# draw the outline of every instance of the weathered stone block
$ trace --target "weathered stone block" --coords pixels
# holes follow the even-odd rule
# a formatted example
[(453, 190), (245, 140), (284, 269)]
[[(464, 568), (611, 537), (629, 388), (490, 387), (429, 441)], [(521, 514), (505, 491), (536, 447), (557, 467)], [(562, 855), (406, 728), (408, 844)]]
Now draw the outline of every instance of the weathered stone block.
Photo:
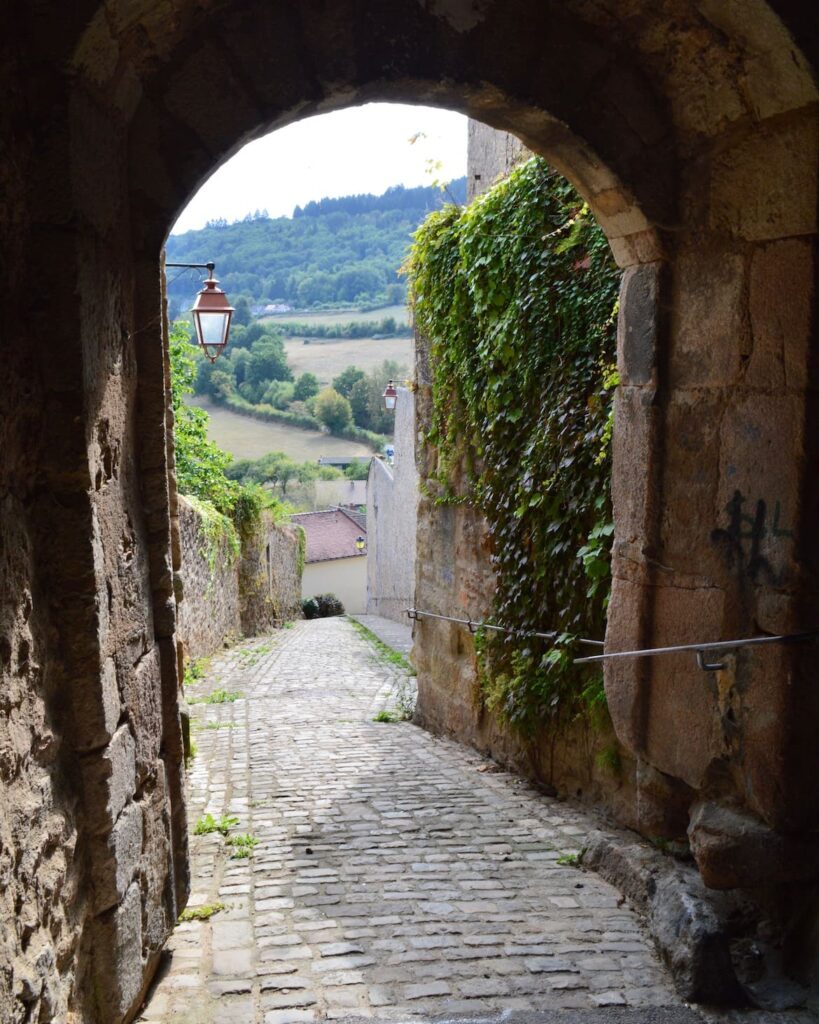
[(669, 382), (676, 388), (709, 387), (724, 387), (736, 382), (741, 374), (741, 355), (748, 350), (745, 298), (745, 261), (741, 254), (725, 250), (704, 250), (697, 246), (682, 251), (676, 262), (673, 277), (672, 318), (673, 329), (669, 365)]
[(679, 994), (685, 999), (718, 1004), (744, 1002), (731, 960), (730, 947), (731, 930), (738, 918), (737, 908), (730, 898), (709, 892), (693, 869), (641, 844), (629, 843), (625, 835), (619, 836), (617, 842), (603, 832), (592, 832), (587, 841), (582, 863), (620, 889), (646, 915), (648, 929), (672, 975)]
[(815, 233), (817, 225), (817, 183), (816, 168), (819, 161), (819, 125), (811, 108), (806, 108), (801, 118), (778, 119), (763, 125), (754, 124), (747, 133), (726, 146), (714, 157), (710, 188), (710, 226), (714, 231), (731, 234), (749, 240), (762, 240)]
[(686, 835), (691, 801), (695, 793), (681, 781), (659, 772), (644, 761), (638, 761), (636, 769), (637, 805), (637, 826), (643, 835), (671, 840), (683, 840)]
[[(709, 676), (698, 667), (693, 653), (687, 652), (650, 660), (650, 685), (644, 710), (646, 726), (645, 759), (661, 772), (680, 780), (695, 789), (702, 785), (710, 764), (725, 754), (718, 699), (709, 683)], [(652, 627), (652, 646), (672, 645), (719, 639), (724, 618), (724, 593), (716, 588), (661, 587), (653, 588)]]
[(720, 431), (724, 424), (725, 412), (724, 394), (718, 389), (676, 390), (666, 408), (663, 427), (661, 519), (658, 558), (662, 565), (672, 568), (679, 578), (689, 576), (695, 585), (709, 586), (724, 576), (724, 564), (720, 554), (708, 544), (712, 532), (720, 523), (717, 493), (721, 444)]
[(749, 303), (753, 348), (744, 377), (744, 384), (770, 390), (776, 388), (802, 389), (808, 384), (811, 325), (811, 310), (814, 292), (814, 245), (808, 240), (791, 239), (756, 248), (751, 263)]
[(659, 412), (655, 404), (655, 395), (651, 388), (619, 387), (615, 399), (615, 421), (613, 447), (612, 497), (616, 530), (616, 552), (634, 562), (642, 563), (645, 558), (647, 543), (652, 534), (653, 470), (657, 460), (655, 451)]
[(158, 761), (155, 775), (146, 797), (142, 800), (144, 837), (139, 874), (146, 908), (144, 919), (144, 946), (149, 953), (160, 950), (172, 929), (177, 917), (187, 898), (187, 890), (179, 892), (174, 883), (174, 855), (182, 857), (187, 853), (186, 849), (171, 851), (172, 842), (169, 795), (163, 763)]
[(163, 735), (162, 716), (162, 689), (160, 663), (158, 648), (154, 647), (140, 659), (134, 667), (125, 673), (125, 698), (130, 720), (135, 724), (135, 758), (137, 778), (141, 783), (152, 769), (158, 757)]
[(620, 308), (617, 331), (618, 369), (622, 385), (643, 385), (655, 384), (660, 317), (661, 276), (664, 268), (659, 262), (629, 268), (623, 273), (620, 290)]
[(95, 840), (92, 847), (92, 876), (94, 888), (94, 907), (98, 914), (121, 902), (131, 882), (142, 851), (143, 829), (143, 814), (140, 802), (132, 802), (124, 808), (109, 836), (102, 840)]
[(117, 731), (104, 751), (84, 757), (82, 765), (85, 815), (90, 831), (97, 834), (110, 831), (124, 807), (135, 792), (136, 774), (135, 744), (128, 725), (124, 724)]
[[(166, 93), (165, 101), (168, 108), (183, 123), (189, 126), (209, 148), (219, 144), (215, 141), (227, 128), (227, 118), (235, 116), (261, 123), (262, 118), (252, 99), (235, 76), (220, 49), (208, 43), (192, 49), (180, 65)], [(221, 81), (218, 93), (214, 91), (213, 84), (217, 73)]]
[(72, 701), (72, 709), (76, 725), (75, 744), (79, 751), (88, 751), (101, 747), (109, 742), (117, 729), (121, 711), (121, 705), (114, 660), (109, 658), (104, 663), (99, 679), (99, 689), (75, 686)]
[(98, 1019), (104, 1021), (120, 1021), (132, 1007), (142, 988), (144, 965), (142, 957), (142, 909), (139, 885), (135, 882), (130, 885), (121, 904), (95, 920), (92, 927), (95, 983), (94, 988)]
[(705, 884), (716, 889), (749, 888), (815, 880), (819, 875), (819, 836), (791, 836), (776, 832), (747, 812), (735, 807), (705, 802), (699, 804), (692, 814), (688, 832), (692, 850)]
[(716, 504), (717, 520), (710, 538), (728, 570), (750, 586), (765, 582), (781, 588), (796, 577), (796, 527), (801, 513), (801, 471), (804, 464), (803, 405), (796, 395), (755, 395), (739, 400), (723, 417), (720, 434), (720, 473)]

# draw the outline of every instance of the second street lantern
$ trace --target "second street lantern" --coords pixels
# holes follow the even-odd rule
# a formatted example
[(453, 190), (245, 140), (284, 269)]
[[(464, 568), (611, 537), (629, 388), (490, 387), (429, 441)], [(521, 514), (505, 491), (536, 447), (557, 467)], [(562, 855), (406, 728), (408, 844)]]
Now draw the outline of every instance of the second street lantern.
[(396, 407), (397, 397), (397, 391), (393, 380), (390, 380), (387, 385), (382, 395), (384, 406), (387, 411), (394, 411)]
[(235, 310), (229, 303), (227, 296), (218, 286), (218, 281), (213, 278), (213, 267), (209, 264), (210, 276), (204, 283), (204, 287), (198, 294), (191, 312), (193, 317), (198, 344), (210, 362), (215, 362), (227, 344), (232, 315)]

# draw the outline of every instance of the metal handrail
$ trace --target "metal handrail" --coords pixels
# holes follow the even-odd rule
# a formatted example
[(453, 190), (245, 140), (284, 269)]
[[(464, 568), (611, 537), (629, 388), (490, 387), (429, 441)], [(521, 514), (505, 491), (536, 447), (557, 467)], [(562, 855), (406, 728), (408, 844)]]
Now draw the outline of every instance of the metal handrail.
[[(452, 622), (465, 625), (473, 635), (479, 628), (527, 637), (535, 637), (550, 640), (554, 640), (561, 634), (557, 631), (539, 632), (507, 627), (481, 621), (477, 621), (434, 613), (413, 608), (404, 610), (411, 620), (417, 620), (421, 618), (429, 618)], [(604, 641), (581, 639), (577, 643), (598, 647), (604, 647)]]
[(649, 657), (664, 654), (682, 652), (694, 652), (698, 657), (698, 663), (704, 670), (715, 670), (725, 665), (707, 665), (704, 657), (706, 652), (726, 652), (740, 648), (781, 643), (797, 643), (819, 637), (819, 629), (792, 634), (772, 635), (713, 642), (684, 644), (619, 652), (611, 652), (575, 659), (575, 663), (589, 663), (631, 657)]
[[(721, 662), (712, 663), (706, 660), (707, 652), (726, 652), (746, 647), (785, 643), (797, 643), (819, 638), (819, 629), (797, 633), (754, 637), (722, 641), (683, 644), (618, 652), (607, 652), (573, 659), (575, 664), (589, 664), (630, 657), (651, 657), (673, 653), (691, 652), (696, 655), (698, 667), (705, 671), (718, 671), (727, 667)], [(535, 632), (450, 616), (409, 608), (406, 613), (410, 619), (431, 618), (465, 625), (473, 635), (480, 628), (516, 635), (554, 640), (560, 635), (558, 631)], [(604, 641), (579, 638), (576, 642), (587, 646), (604, 647)]]

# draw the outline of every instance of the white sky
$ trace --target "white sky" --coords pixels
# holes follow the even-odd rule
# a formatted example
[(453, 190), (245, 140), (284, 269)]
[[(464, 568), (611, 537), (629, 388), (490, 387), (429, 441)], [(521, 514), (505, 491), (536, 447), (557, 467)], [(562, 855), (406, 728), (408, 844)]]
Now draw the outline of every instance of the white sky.
[[(422, 106), (375, 103), (304, 119), (250, 143), (211, 176), (180, 215), (171, 233), (176, 234), (204, 226), (209, 219), (224, 218), (231, 223), (258, 209), (266, 209), (271, 217), (291, 215), (293, 208), (316, 199), (362, 193), (380, 194), (391, 185), (415, 186), (432, 184), (435, 179), (448, 181), (466, 174), (467, 118), (460, 114)], [(429, 173), (429, 161), (441, 161), (442, 167)], [(424, 133), (414, 144), (409, 140), (418, 133)]]

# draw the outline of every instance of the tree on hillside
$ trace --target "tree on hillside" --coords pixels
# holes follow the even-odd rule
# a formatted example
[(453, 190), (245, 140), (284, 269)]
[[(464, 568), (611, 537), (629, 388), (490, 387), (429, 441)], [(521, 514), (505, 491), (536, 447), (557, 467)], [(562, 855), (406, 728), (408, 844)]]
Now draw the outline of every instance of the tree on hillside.
[(366, 375), (362, 374), (361, 378), (356, 381), (350, 392), (349, 397), (353, 418), (356, 425), (365, 429), (371, 429), (370, 402), (370, 384)]
[(349, 401), (335, 390), (328, 387), (321, 391), (316, 398), (314, 407), (317, 418), (333, 433), (339, 433), (349, 427), (352, 422), (352, 413)]
[(268, 386), (264, 392), (261, 400), (277, 409), (283, 410), (287, 408), (293, 400), (294, 396), (294, 385), (290, 382), (278, 380), (273, 380)]
[(247, 326), (251, 320), (250, 306), (247, 297), (241, 296), (235, 302), (235, 311), (232, 318), (232, 325), (236, 325)]
[(339, 394), (349, 399), (354, 385), (359, 381), (364, 379), (366, 375), (363, 371), (356, 367), (351, 365), (346, 368), (340, 375), (333, 379), (332, 386)]
[(301, 375), (296, 382), (293, 396), (295, 401), (305, 401), (309, 398), (318, 393), (320, 389), (318, 379), (314, 374), (308, 372)]
[(368, 479), (371, 460), (353, 462), (344, 469), (344, 476), (350, 480), (359, 481)]
[(247, 362), (246, 379), (250, 384), (259, 384), (264, 381), (280, 380), (289, 381), (294, 377), (287, 363), (283, 342), (280, 336), (264, 335), (253, 343), (250, 356)]
[(225, 398), (234, 393), (235, 389), (233, 376), (225, 369), (216, 369), (210, 374), (209, 381), (209, 392), (212, 397), (216, 399)]
[(383, 434), (391, 435), (394, 428), (394, 413), (386, 411), (383, 404), (383, 392), (389, 380), (403, 381), (407, 375), (407, 367), (388, 360), (357, 380), (350, 392), (349, 400), (354, 420), (357, 426)]
[(237, 386), (243, 383), (246, 377), (247, 365), (250, 355), (248, 349), (238, 349), (231, 354), (230, 363)]

